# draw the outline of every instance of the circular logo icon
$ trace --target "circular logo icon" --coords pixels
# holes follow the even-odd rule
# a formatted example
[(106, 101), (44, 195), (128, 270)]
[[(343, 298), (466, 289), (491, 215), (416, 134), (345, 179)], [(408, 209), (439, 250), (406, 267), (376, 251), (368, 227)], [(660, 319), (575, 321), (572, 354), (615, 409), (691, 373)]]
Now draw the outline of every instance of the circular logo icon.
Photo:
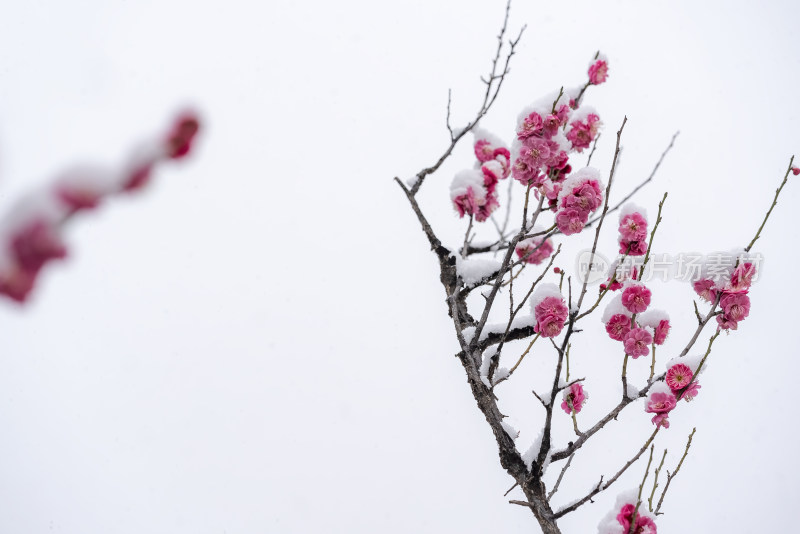
[(576, 270), (578, 278), (581, 283), (585, 282), (590, 285), (599, 283), (608, 279), (608, 272), (610, 264), (607, 258), (598, 252), (592, 253), (591, 250), (584, 250), (577, 255), (576, 262)]

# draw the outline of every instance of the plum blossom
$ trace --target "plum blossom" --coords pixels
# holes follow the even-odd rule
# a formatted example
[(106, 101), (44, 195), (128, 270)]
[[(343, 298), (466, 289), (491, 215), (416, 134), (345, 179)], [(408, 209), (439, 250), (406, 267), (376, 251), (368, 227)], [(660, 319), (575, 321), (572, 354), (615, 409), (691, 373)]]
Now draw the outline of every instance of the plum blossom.
[(737, 322), (742, 320), (749, 315), (750, 305), (749, 297), (744, 293), (730, 293), (723, 296), (720, 302), (720, 306), (726, 315)]
[(754, 264), (750, 262), (741, 262), (733, 271), (729, 285), (725, 290), (729, 292), (741, 292), (746, 291), (749, 289), (756, 274), (756, 268)]
[(78, 212), (95, 208), (107, 197), (142, 189), (147, 184), (156, 165), (164, 160), (184, 158), (189, 152), (199, 129), (199, 121), (196, 115), (185, 111), (176, 118), (165, 135), (140, 146), (128, 163), (117, 169), (86, 166), (73, 169), (61, 175), (53, 184), (31, 194), (17, 203), (0, 224), (0, 293), (20, 303), (25, 302), (33, 289), (40, 273), (47, 263), (67, 257), (67, 248), (62, 235), (64, 227)]
[(608, 64), (606, 59), (598, 59), (593, 62), (589, 68), (588, 73), (590, 83), (594, 85), (598, 85), (606, 81), (608, 74)]
[[(631, 532), (631, 524), (635, 513), (637, 513), (633, 530), (633, 534), (657, 534), (657, 528), (654, 521), (651, 518), (641, 514), (634, 504), (628, 503), (622, 508), (617, 516), (617, 520), (623, 526), (623, 534), (627, 534)], [(668, 426), (668, 422), (665, 426)]]
[(519, 242), (515, 250), (518, 257), (524, 262), (537, 265), (540, 264), (552, 254), (554, 249), (551, 238), (546, 240), (542, 237), (534, 237), (523, 240)]
[(655, 517), (648, 509), (647, 504), (641, 503), (637, 510), (638, 494), (638, 488), (630, 490), (618, 495), (615, 504), (598, 525), (598, 534), (629, 534), (633, 522), (633, 532), (640, 534), (657, 534), (656, 525), (654, 521)]
[(645, 239), (647, 234), (647, 221), (639, 212), (633, 212), (622, 217), (619, 226), (619, 231), (622, 238), (631, 241), (637, 241)]
[(543, 337), (551, 338), (557, 336), (561, 331), (568, 316), (568, 310), (560, 291), (558, 287), (554, 284), (543, 284), (539, 286), (531, 297), (531, 304), (533, 311), (535, 320), (534, 331)]
[(701, 385), (696, 381), (694, 381), (685, 389), (681, 398), (686, 401), (689, 402), (695, 398), (699, 392), (699, 389), (701, 389)]
[(517, 135), (520, 140), (536, 135), (542, 135), (543, 120), (540, 114), (535, 111), (533, 111), (525, 118), (517, 131)]
[(644, 285), (637, 283), (629, 283), (622, 292), (622, 304), (632, 313), (641, 313), (645, 311), (651, 302), (651, 291)]
[(481, 206), (485, 205), (489, 194), (485, 186), (485, 180), (483, 172), (476, 169), (462, 170), (456, 174), (450, 187), (450, 196), (456, 210), (461, 218), (467, 215), (473, 216), (478, 214)]
[(693, 287), (696, 293), (704, 300), (711, 302), (715, 302), (717, 297), (717, 290), (714, 282), (709, 279), (701, 279), (703, 280), (698, 280), (693, 283)]
[(670, 391), (651, 391), (647, 401), (645, 409), (646, 413), (650, 413), (654, 414), (652, 421), (655, 425), (669, 428), (668, 414), (676, 407), (677, 401), (676, 396)]
[(627, 315), (621, 314), (614, 314), (606, 324), (606, 330), (612, 340), (623, 341), (631, 330), (631, 325), (630, 327), (631, 320)]
[(800, 168), (796, 166), (793, 166), (791, 170), (792, 174), (796, 176), (799, 175), (800, 175)]
[(693, 375), (692, 371), (689, 366), (681, 363), (671, 366), (666, 374), (665, 381), (672, 391), (674, 393), (686, 387), (691, 382)]
[(567, 414), (571, 414), (573, 409), (575, 413), (579, 413), (588, 397), (588, 396), (581, 384), (576, 382), (568, 387), (564, 392), (561, 407)]
[(596, 137), (600, 126), (601, 126), (600, 117), (594, 113), (589, 113), (584, 120), (575, 120), (570, 123), (570, 128), (566, 134), (566, 138), (571, 142), (573, 149), (580, 152), (589, 147)]
[(650, 351), (649, 346), (653, 341), (652, 335), (645, 329), (637, 327), (630, 330), (623, 340), (625, 351), (630, 356), (635, 359), (641, 356), (647, 356)]
[(655, 309), (651, 309), (637, 316), (637, 320), (640, 325), (652, 328), (653, 330), (653, 342), (657, 345), (662, 345), (665, 341), (670, 331), (671, 325), (669, 315), (664, 311)]
[(580, 232), (588, 221), (590, 213), (596, 211), (603, 203), (604, 195), (602, 185), (599, 178), (599, 173), (595, 168), (587, 167), (569, 176), (562, 184), (557, 199), (558, 212), (556, 216), (556, 224), (562, 233), (569, 235)]
[(566, 236), (581, 232), (588, 220), (588, 212), (583, 211), (573, 208), (572, 208), (559, 211), (556, 217), (556, 224), (560, 231)]

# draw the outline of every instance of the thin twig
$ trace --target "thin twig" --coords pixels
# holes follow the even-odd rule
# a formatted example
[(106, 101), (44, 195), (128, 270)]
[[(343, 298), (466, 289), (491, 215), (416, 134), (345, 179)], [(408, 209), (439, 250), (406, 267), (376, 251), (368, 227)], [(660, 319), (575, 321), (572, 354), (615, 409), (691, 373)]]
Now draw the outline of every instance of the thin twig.
[(563, 467), (558, 477), (552, 490), (547, 494), (547, 500), (549, 501), (558, 489), (561, 482), (566, 471), (569, 467), (574, 456), (574, 454), (569, 457), (567, 461)]
[[(656, 173), (663, 161), (666, 155), (672, 148), (675, 140), (679, 133), (677, 131), (672, 137), (669, 144), (660, 157), (648, 178), (643, 181), (619, 202), (609, 209), (609, 213), (612, 213), (616, 211), (636, 194), (641, 189), (650, 182), (652, 181)], [(586, 226), (590, 226), (600, 218), (596, 217), (588, 222)]]
[(672, 473), (667, 472), (667, 482), (662, 493), (654, 513), (658, 515), (664, 499), (668, 489), (671, 482), (677, 475), (685, 459), (688, 454), (692, 441), (692, 439), (696, 431), (694, 427), (692, 433), (689, 435), (686, 447), (683, 455), (681, 459), (674, 472)]
[(658, 487), (658, 479), (659, 475), (664, 463), (667, 452), (667, 449), (664, 450), (661, 461), (658, 467), (654, 472), (654, 481), (652, 490), (648, 500), (648, 507), (650, 512), (652, 513), (654, 512), (653, 505), (653, 499), (655, 492)]
[(510, 5), (510, 0), (507, 4), (502, 28), (498, 37), (498, 43), (495, 56), (492, 62), (492, 69), (488, 79), (483, 81), (487, 86), (482, 103), (474, 119), (457, 133), (451, 131), (450, 144), (439, 159), (431, 166), (423, 169), (417, 173), (409, 191), (412, 196), (416, 195), (426, 177), (436, 172), (450, 155), (457, 144), (466, 134), (470, 132), (487, 113), (495, 101), (506, 77), (510, 71), (509, 66), (511, 59), (516, 54), (516, 48), (525, 29), (524, 25), (515, 39), (509, 41), (509, 50), (506, 56), (502, 72), (498, 74), (498, 65), (503, 47), (509, 17)]
[(745, 252), (749, 252), (759, 237), (771, 213), (776, 205), (780, 193), (787, 182), (788, 176), (792, 169), (793, 165), (794, 156), (791, 156), (789, 164), (782, 182), (776, 191), (774, 199), (762, 222), (755, 235), (749, 244), (745, 249)]
[(645, 256), (639, 272), (638, 280), (641, 281), (643, 277), (646, 265), (649, 261), (651, 249), (653, 242), (654, 237), (656, 233), (658, 227), (662, 219), (661, 215), (663, 206), (665, 202), (669, 192), (665, 192), (662, 199), (659, 203), (658, 207), (658, 211), (656, 221), (650, 235), (650, 240), (649, 240)]
[(553, 519), (557, 519), (575, 510), (590, 500), (597, 494), (605, 490), (613, 484), (629, 467), (635, 463), (638, 459), (650, 445), (661, 428), (659, 425), (651, 435), (640, 450), (609, 480), (604, 485), (602, 476), (600, 481), (586, 496), (570, 505), (563, 508), (553, 514)]
[(647, 479), (652, 461), (654, 450), (654, 445), (651, 445), (650, 449), (650, 453), (644, 476), (640, 485), (637, 498), (637, 502), (631, 517), (631, 522), (628, 534), (634, 534), (636, 520), (638, 513), (639, 508), (642, 502), (642, 495), (643, 489)]

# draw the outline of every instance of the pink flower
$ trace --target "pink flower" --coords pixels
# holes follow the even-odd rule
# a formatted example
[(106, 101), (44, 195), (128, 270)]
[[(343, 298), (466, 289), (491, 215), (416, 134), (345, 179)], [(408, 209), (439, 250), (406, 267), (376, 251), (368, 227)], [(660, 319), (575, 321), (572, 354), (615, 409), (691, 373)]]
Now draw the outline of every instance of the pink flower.
[(558, 109), (556, 113), (560, 122), (562, 126), (566, 124), (570, 114), (571, 110), (570, 106), (566, 104), (562, 104)]
[(543, 242), (542, 238), (530, 238), (520, 242), (517, 246), (515, 251), (518, 257), (524, 262), (537, 265), (541, 263), (551, 255), (554, 249), (550, 238)]
[(669, 320), (665, 319), (660, 321), (654, 330), (654, 343), (657, 345), (662, 345), (665, 341), (669, 333), (670, 329), (670, 324)]
[(480, 139), (475, 142), (474, 147), (474, 152), (478, 160), (482, 163), (492, 160), (494, 156), (493, 156), (495, 148), (491, 143), (491, 142), (485, 139)]
[(793, 166), (791, 170), (792, 174), (796, 176), (799, 175), (800, 175), (800, 168), (796, 167), (798, 166)]
[(685, 389), (681, 398), (686, 401), (689, 402), (695, 398), (699, 392), (701, 385), (696, 381), (694, 381)]
[(585, 179), (572, 188), (572, 190), (561, 199), (560, 207), (565, 208), (574, 208), (585, 211), (590, 212), (596, 211), (603, 203), (603, 192), (600, 185), (597, 180), (591, 179)]
[(504, 179), (508, 177), (510, 173), (510, 154), (509, 150), (504, 147), (500, 147), (495, 149), (494, 154), (494, 160), (501, 164), (502, 172), (502, 176), (500, 176), (500, 179)]
[(554, 296), (550, 296), (545, 298), (534, 307), (534, 313), (536, 324), (533, 329), (543, 337), (551, 338), (557, 336), (562, 330), (568, 314), (568, 310), (562, 298)]
[(638, 327), (630, 330), (630, 331), (625, 337), (623, 342), (626, 354), (635, 359), (641, 356), (647, 356), (650, 350), (649, 346), (653, 341), (652, 335), (646, 330)]
[(750, 288), (753, 278), (756, 274), (756, 269), (755, 265), (749, 262), (744, 263), (740, 263), (732, 273), (729, 291), (738, 292), (745, 291)]
[(550, 296), (545, 298), (534, 307), (536, 317), (552, 316), (563, 322), (565, 321), (568, 315), (568, 311), (563, 299), (555, 296)]
[(0, 293), (19, 303), (24, 303), (27, 299), (35, 284), (39, 271), (26, 271), (15, 266), (10, 268), (8, 272), (0, 272)]
[(560, 231), (566, 236), (581, 232), (588, 220), (588, 212), (579, 210), (574, 208), (560, 210), (556, 216), (556, 223)]
[(541, 186), (546, 176), (541, 174), (538, 167), (533, 167), (520, 158), (517, 158), (514, 163), (511, 170), (512, 177), (523, 185), (530, 187), (532, 186), (536, 187)]
[(693, 374), (690, 368), (684, 364), (681, 363), (674, 365), (667, 371), (665, 380), (667, 384), (673, 392), (673, 393), (686, 387), (691, 381)]
[(647, 248), (647, 243), (644, 241), (630, 241), (620, 240), (620, 245), (619, 254), (626, 254), (629, 256), (642, 256), (646, 254)]
[(570, 124), (570, 128), (566, 135), (567, 139), (572, 143), (573, 148), (580, 152), (589, 147), (596, 136), (600, 125), (599, 116), (595, 114), (589, 114), (585, 122), (579, 121), (574, 121)]
[(561, 407), (567, 414), (571, 414), (574, 408), (575, 413), (579, 413), (588, 397), (580, 383), (574, 383), (564, 391)]
[(532, 136), (541, 134), (543, 123), (542, 117), (538, 113), (534, 111), (523, 120), (523, 123), (517, 133), (518, 138), (522, 140)]
[(495, 160), (491, 160), (482, 164), (481, 169), (484, 179), (484, 186), (489, 194), (494, 193), (498, 181), (503, 178), (504, 171), (500, 162)]
[(640, 313), (645, 311), (651, 302), (651, 291), (643, 285), (633, 284), (628, 286), (623, 290), (622, 297), (622, 304), (632, 313)]
[(183, 112), (176, 120), (171, 130), (167, 135), (165, 142), (168, 157), (172, 159), (178, 159), (184, 157), (189, 153), (195, 137), (199, 129), (199, 121), (197, 116), (190, 112)]
[(42, 268), (48, 261), (65, 258), (66, 254), (66, 248), (61, 237), (58, 226), (51, 222), (44, 219), (34, 219), (16, 232), (11, 239), (11, 247), (14, 253), (17, 264), (24, 270), (30, 272), (35, 272)]
[(479, 222), (483, 222), (487, 220), (491, 214), (499, 205), (497, 198), (492, 192), (486, 195), (484, 204), (480, 205), (475, 215), (475, 220)]
[(458, 212), (460, 217), (464, 217), (464, 215), (473, 215), (477, 213), (479, 207), (476, 201), (474, 191), (472, 187), (468, 187), (466, 193), (459, 195), (453, 199), (454, 207)]
[(589, 67), (588, 73), (590, 83), (594, 85), (598, 85), (606, 81), (608, 73), (608, 64), (606, 60), (599, 59)]
[(670, 424), (668, 417), (668, 414), (657, 414), (651, 419), (652, 423), (657, 426), (662, 426), (665, 428), (669, 428)]
[(606, 325), (606, 330), (612, 340), (623, 341), (631, 330), (630, 324), (631, 322), (629, 317), (623, 314), (615, 314), (610, 319)]
[(646, 239), (647, 233), (647, 221), (640, 213), (636, 212), (627, 215), (620, 221), (619, 230), (622, 239), (629, 241), (642, 241)]
[(746, 293), (725, 293), (720, 301), (720, 306), (723, 310), (725, 316), (730, 320), (738, 322), (744, 319), (749, 315), (750, 307), (750, 300)]
[(724, 330), (738, 330), (738, 322), (729, 318), (723, 314), (724, 315), (717, 315), (716, 319), (720, 328)]
[(636, 506), (631, 503), (624, 505), (617, 516), (617, 520), (623, 527), (622, 534), (629, 534), (631, 530), (631, 525), (633, 518), (634, 512), (636, 512), (636, 516), (633, 533), (636, 534), (657, 534), (657, 527), (651, 518), (641, 515), (636, 510)]
[(554, 114), (550, 114), (544, 119), (543, 124), (542, 130), (545, 137), (549, 139), (556, 135), (561, 125), (561, 121), (559, 117)]
[(526, 139), (519, 153), (519, 158), (529, 166), (536, 169), (541, 169), (547, 166), (547, 163), (551, 156), (550, 144), (546, 140), (536, 137)]
[(677, 399), (673, 393), (660, 392), (656, 392), (651, 394), (647, 401), (645, 412), (655, 414), (652, 420), (653, 424), (667, 428), (669, 427), (668, 414), (676, 407)]
[(704, 279), (693, 282), (693, 287), (697, 294), (703, 299), (709, 302), (715, 302), (717, 297), (717, 292), (715, 284), (712, 280), (708, 279)]

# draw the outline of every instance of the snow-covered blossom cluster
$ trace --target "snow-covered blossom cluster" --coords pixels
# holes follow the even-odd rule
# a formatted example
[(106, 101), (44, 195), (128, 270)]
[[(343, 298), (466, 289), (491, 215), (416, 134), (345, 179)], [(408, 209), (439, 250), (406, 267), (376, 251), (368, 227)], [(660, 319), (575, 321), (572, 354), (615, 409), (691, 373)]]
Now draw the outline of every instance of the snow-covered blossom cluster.
[(670, 331), (670, 322), (668, 314), (661, 310), (649, 309), (652, 292), (643, 283), (632, 280), (628, 280), (620, 286), (624, 289), (609, 302), (601, 319), (610, 338), (623, 343), (625, 353), (635, 359), (650, 354), (650, 345), (660, 345), (664, 343)]
[[(657, 527), (655, 521), (655, 516), (646, 509), (646, 506), (637, 506), (638, 500), (636, 490), (630, 490), (618, 496), (614, 507), (604, 518), (600, 523), (598, 529), (598, 534), (628, 534), (632, 532), (635, 534), (657, 534)], [(633, 530), (631, 528), (633, 522)]]
[[(525, 107), (517, 117), (512, 144), (508, 148), (496, 135), (473, 127), (475, 166), (456, 173), (450, 187), (450, 200), (459, 217), (470, 216), (461, 251), (439, 247), (431, 229), (423, 227), (439, 257), (451, 315), (460, 337), (462, 363), (471, 377), (471, 366), (479, 366), (480, 382), (489, 389), (487, 396), (472, 390), (496, 437), (504, 434), (516, 441), (519, 432), (486, 406), (498, 399), (496, 387), (510, 379), (540, 336), (559, 353), (557, 368), (550, 390), (535, 394), (547, 412), (546, 424), (524, 453), (506, 440), (497, 439), (502, 459), (518, 455), (527, 470), (511, 473), (522, 488), (535, 515), (542, 523), (556, 519), (580, 506), (602, 489), (598, 485), (590, 494), (552, 514), (537, 514), (537, 505), (550, 500), (525, 487), (530, 479), (541, 483), (548, 464), (570, 458), (593, 435), (625, 407), (641, 399), (655, 429), (643, 448), (622, 468), (613, 481), (642, 455), (661, 429), (670, 428), (670, 416), (683, 399), (688, 402), (697, 397), (701, 388), (698, 379), (715, 338), (724, 330), (734, 330), (750, 313), (749, 289), (756, 275), (757, 261), (738, 251), (735, 265), (713, 265), (708, 260), (692, 280), (695, 292), (712, 306), (705, 315), (695, 306), (698, 329), (678, 357), (668, 361), (661, 374), (656, 374), (656, 348), (667, 343), (673, 325), (667, 312), (655, 308), (650, 279), (642, 281), (657, 262), (651, 249), (660, 221), (665, 194), (652, 227), (645, 209), (632, 203), (610, 205), (608, 197), (614, 177), (624, 121), (617, 135), (617, 145), (606, 188), (599, 170), (589, 166), (602, 122), (596, 110), (581, 102), (587, 89), (608, 80), (608, 58), (598, 53), (589, 64), (585, 85), (555, 91)], [(621, 361), (622, 401), (599, 422), (581, 431), (577, 415), (584, 409), (588, 396), (585, 378), (570, 381), (570, 352), (572, 335), (587, 328), (578, 322), (599, 308), (604, 305), (601, 321), (609, 338), (618, 344)], [(645, 508), (635, 493), (620, 496), (614, 508), (600, 524), (599, 534), (657, 534), (654, 512), (652, 501)], [(511, 201), (509, 197), (503, 224), (491, 219), (499, 237), (483, 246), (473, 245), (473, 222), (485, 222), (501, 205), (498, 183), (510, 175), (509, 196), (520, 183), (524, 193), (523, 218), (517, 231), (508, 231)], [(586, 300), (588, 284), (605, 261), (597, 247), (609, 213), (619, 210), (614, 247), (619, 254), (592, 305)], [(554, 262), (563, 245), (555, 246), (554, 239), (571, 239), (596, 223), (592, 247), (577, 256), (582, 285)], [(560, 408), (569, 416), (578, 439), (559, 449), (551, 446), (551, 416), (560, 395)], [(550, 260), (521, 302), (515, 300), (514, 283), (524, 270)], [(509, 319), (505, 323), (487, 324), (496, 295), (505, 291), (509, 298)], [(711, 318), (716, 318), (717, 328), (704, 355), (686, 356)], [(650, 355), (650, 376), (639, 390), (627, 374), (634, 361)], [(532, 337), (512, 368), (502, 367), (510, 342)], [(484, 307), (479, 322), (463, 296), (475, 295), (482, 285), (492, 287), (480, 293)], [(456, 278), (450, 282), (445, 267), (455, 263)], [(404, 190), (420, 216), (413, 197), (419, 187)], [(787, 174), (800, 175), (791, 160)], [(493, 260), (473, 258), (484, 253), (494, 254)], [(543, 282), (553, 272), (559, 284)], [(517, 315), (528, 302), (530, 313)], [(588, 158), (580, 154), (591, 148)], [(485, 116), (482, 109), (475, 121)]]
[(701, 278), (693, 282), (693, 288), (700, 298), (710, 303), (718, 305), (722, 313), (716, 317), (719, 327), (725, 330), (736, 330), (740, 322), (749, 316), (750, 308), (750, 300), (748, 294), (751, 285), (756, 274), (756, 265), (741, 253), (732, 269), (728, 268), (716, 269), (713, 273), (708, 265), (704, 266)]
[(510, 172), (509, 163), (510, 155), (509, 151), (497, 137), (485, 130), (473, 129), (475, 137), (474, 150), (477, 161), (475, 169), (463, 170), (456, 174), (450, 188), (451, 200), (460, 217), (467, 215), (472, 216), (479, 222), (485, 221), (499, 205), (496, 189), (498, 182), (508, 177)]
[[(526, 188), (533, 189), (538, 199), (543, 194), (548, 201), (547, 208), (557, 212), (558, 229), (567, 236), (580, 232), (588, 221), (589, 216), (603, 204), (603, 187), (597, 169), (586, 168), (573, 173), (569, 162), (571, 154), (588, 148), (597, 136), (601, 124), (600, 117), (594, 109), (580, 104), (581, 86), (548, 95), (525, 108), (517, 118), (516, 135), (510, 151), (498, 137), (482, 129), (474, 129), (475, 138), (473, 148), (478, 161), (474, 169), (458, 171), (451, 184), (450, 197), (454, 207), (460, 217), (473, 216), (479, 223), (484, 221), (500, 206), (496, 189), (498, 181), (506, 178), (509, 174)], [(599, 84), (606, 80), (608, 67), (606, 59), (598, 59), (590, 66), (590, 84)]]
[(40, 273), (47, 263), (67, 257), (67, 248), (63, 236), (63, 230), (67, 222), (79, 212), (97, 208), (105, 199), (116, 195), (140, 191), (148, 184), (155, 166), (165, 160), (180, 159), (189, 153), (199, 128), (198, 118), (192, 113), (184, 113), (177, 118), (164, 136), (139, 147), (119, 169), (107, 169), (96, 167), (81, 167), (65, 172), (50, 185), (30, 193), (19, 201), (5, 215), (0, 224), (0, 294), (18, 302), (26, 301), (34, 287)]
[(568, 310), (560, 290), (555, 284), (541, 284), (532, 295), (530, 300), (535, 319), (534, 331), (544, 338), (552, 338), (558, 335), (563, 328), (568, 316)]

